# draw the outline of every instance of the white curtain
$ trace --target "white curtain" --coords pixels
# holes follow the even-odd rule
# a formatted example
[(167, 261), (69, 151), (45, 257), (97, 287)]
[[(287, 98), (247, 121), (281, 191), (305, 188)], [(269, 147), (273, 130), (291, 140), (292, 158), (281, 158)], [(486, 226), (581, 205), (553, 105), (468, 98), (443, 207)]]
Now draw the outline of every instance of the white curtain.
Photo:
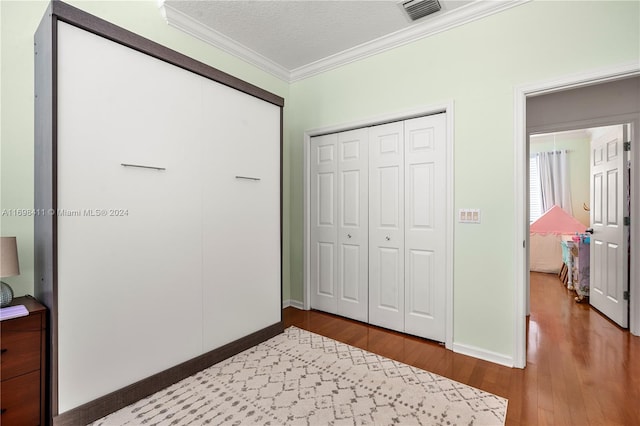
[(564, 209), (567, 213), (572, 214), (570, 186), (569, 178), (568, 153), (567, 149), (561, 151), (543, 152), (535, 154), (537, 161), (540, 179), (542, 206), (543, 213), (555, 205), (557, 205)]

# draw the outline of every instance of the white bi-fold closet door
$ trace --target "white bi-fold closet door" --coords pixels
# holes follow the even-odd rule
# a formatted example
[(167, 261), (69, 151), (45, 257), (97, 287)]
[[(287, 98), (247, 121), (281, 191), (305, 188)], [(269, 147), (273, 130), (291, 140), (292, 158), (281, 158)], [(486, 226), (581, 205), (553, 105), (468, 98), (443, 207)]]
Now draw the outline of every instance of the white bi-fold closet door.
[(368, 129), (357, 130), (314, 137), (312, 141), (310, 174), (311, 178), (311, 262), (312, 307), (324, 311), (338, 314), (362, 321), (368, 321), (368, 261), (368, 212), (367, 208), (368, 188)]
[(445, 341), (446, 255), (446, 117), (444, 113), (339, 133), (311, 138), (310, 163), (310, 267), (311, 307), (393, 329), (439, 341)]

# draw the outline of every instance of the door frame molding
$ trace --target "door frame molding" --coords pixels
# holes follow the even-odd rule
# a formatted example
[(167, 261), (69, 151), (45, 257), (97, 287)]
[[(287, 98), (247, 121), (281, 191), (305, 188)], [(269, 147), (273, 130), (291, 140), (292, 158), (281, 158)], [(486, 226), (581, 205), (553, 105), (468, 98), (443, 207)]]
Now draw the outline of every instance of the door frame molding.
[(310, 310), (310, 183), (310, 143), (312, 137), (327, 134), (367, 127), (441, 113), (446, 113), (446, 186), (447, 190), (446, 201), (446, 263), (445, 270), (446, 281), (445, 346), (448, 350), (453, 348), (453, 288), (454, 220), (455, 216), (454, 211), (454, 100), (450, 100), (400, 111), (382, 114), (348, 122), (311, 129), (304, 131), (304, 140), (303, 144), (304, 156), (304, 213), (303, 296), (303, 309)]
[[(570, 89), (589, 86), (640, 75), (640, 64), (635, 61), (615, 66), (598, 69), (582, 73), (567, 75), (548, 80), (518, 86), (514, 88), (514, 141), (515, 145), (514, 156), (514, 224), (515, 281), (514, 302), (515, 313), (513, 335), (514, 368), (526, 368), (526, 316), (528, 312), (528, 294), (527, 290), (528, 278), (529, 236), (527, 171), (528, 165), (526, 114), (526, 98)], [(632, 151), (632, 195), (631, 216), (635, 218), (640, 217), (640, 192), (638, 174), (638, 165), (640, 165), (640, 145), (637, 140), (640, 130), (636, 124), (633, 139), (636, 143)], [(631, 291), (629, 329), (632, 334), (640, 336), (640, 291)], [(632, 252), (640, 253), (640, 225), (631, 223)], [(640, 264), (631, 257), (631, 283), (636, 282), (640, 279)]]

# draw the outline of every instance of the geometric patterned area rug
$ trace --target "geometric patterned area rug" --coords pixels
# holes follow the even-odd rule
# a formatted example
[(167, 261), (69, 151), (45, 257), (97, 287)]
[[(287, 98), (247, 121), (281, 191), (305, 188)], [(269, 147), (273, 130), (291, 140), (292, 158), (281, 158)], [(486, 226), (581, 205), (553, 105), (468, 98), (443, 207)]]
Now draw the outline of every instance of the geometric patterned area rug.
[(284, 333), (206, 369), (167, 388), (94, 422), (94, 426), (157, 425), (435, 425), (504, 425), (507, 406), (506, 399), (440, 376), (336, 341), (295, 327), (288, 327)]

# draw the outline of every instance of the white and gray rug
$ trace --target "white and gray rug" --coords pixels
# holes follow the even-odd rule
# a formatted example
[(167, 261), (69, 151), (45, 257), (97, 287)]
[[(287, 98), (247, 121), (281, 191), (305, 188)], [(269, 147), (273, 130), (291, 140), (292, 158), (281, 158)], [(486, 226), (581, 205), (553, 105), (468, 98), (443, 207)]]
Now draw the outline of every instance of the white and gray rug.
[(290, 327), (282, 334), (177, 383), (153, 395), (94, 422), (93, 426), (151, 425), (504, 425), (508, 400), (443, 377), (336, 341), (295, 327)]

